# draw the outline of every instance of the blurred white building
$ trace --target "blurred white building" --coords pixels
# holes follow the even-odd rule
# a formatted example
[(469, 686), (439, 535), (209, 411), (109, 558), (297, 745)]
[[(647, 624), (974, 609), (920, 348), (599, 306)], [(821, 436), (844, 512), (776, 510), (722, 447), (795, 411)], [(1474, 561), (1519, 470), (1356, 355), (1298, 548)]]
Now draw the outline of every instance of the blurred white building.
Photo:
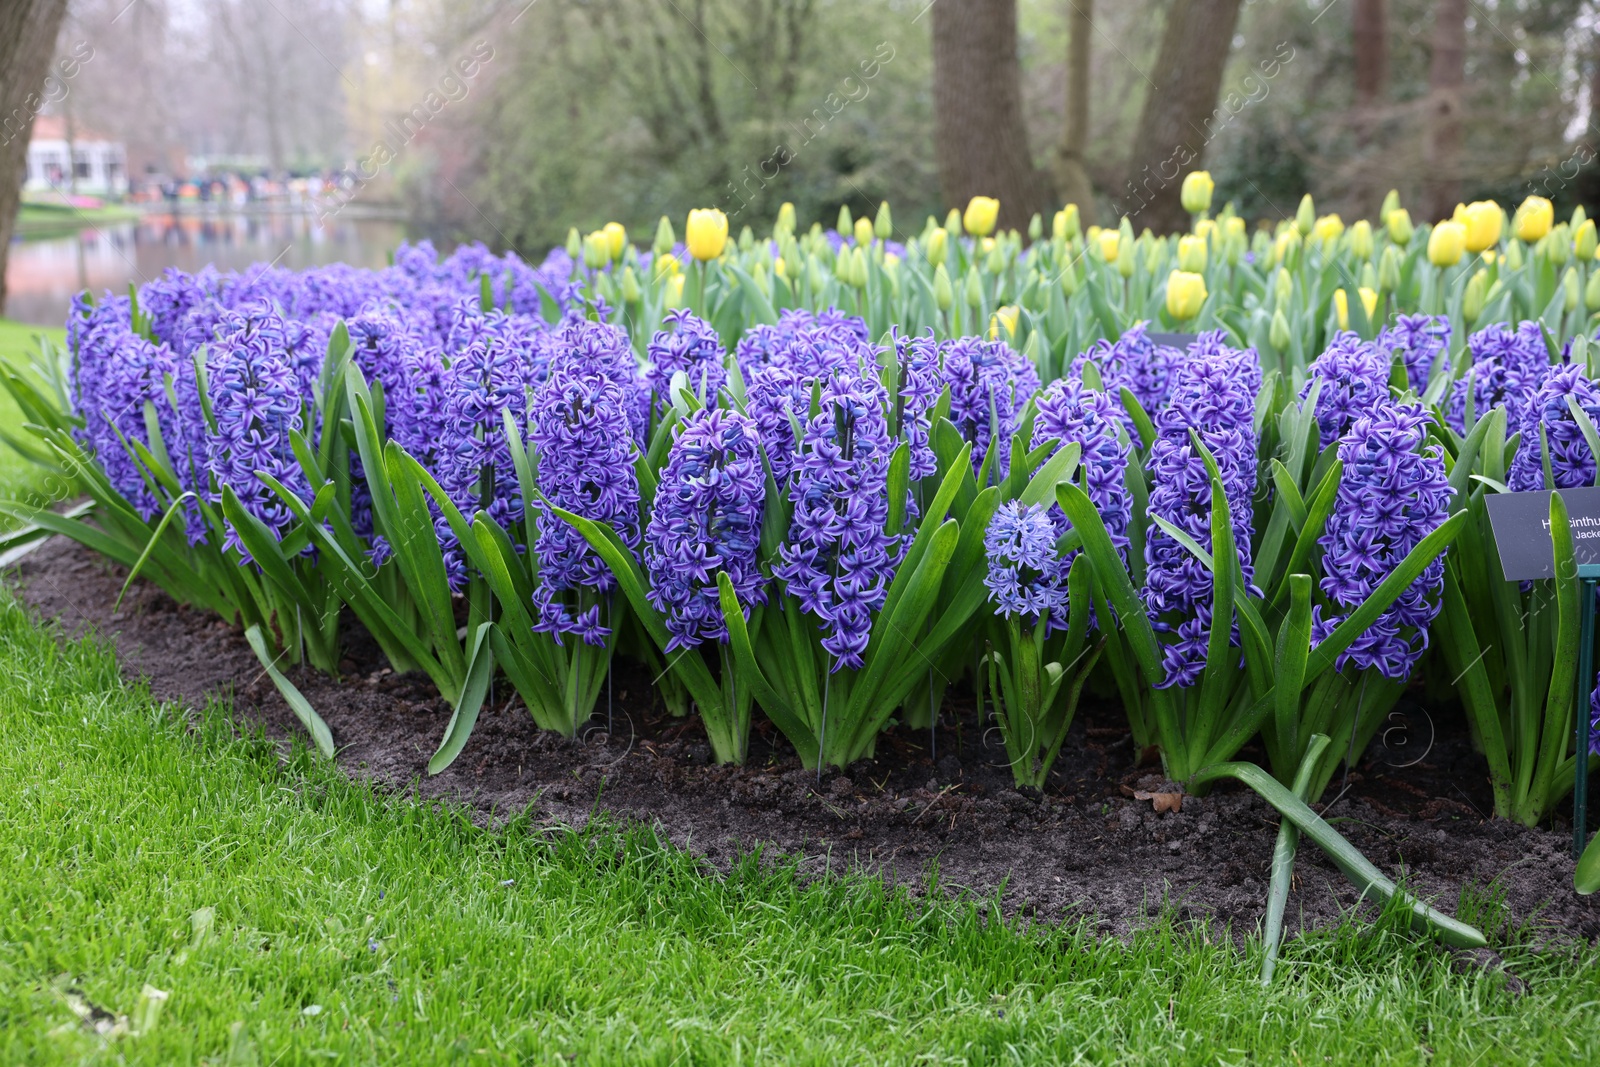
[(40, 114), (35, 119), (27, 155), (24, 187), (25, 191), (74, 190), (79, 193), (101, 195), (122, 195), (128, 191), (128, 181), (125, 145), (79, 125), (74, 130), (69, 144), (67, 126), (63, 116)]

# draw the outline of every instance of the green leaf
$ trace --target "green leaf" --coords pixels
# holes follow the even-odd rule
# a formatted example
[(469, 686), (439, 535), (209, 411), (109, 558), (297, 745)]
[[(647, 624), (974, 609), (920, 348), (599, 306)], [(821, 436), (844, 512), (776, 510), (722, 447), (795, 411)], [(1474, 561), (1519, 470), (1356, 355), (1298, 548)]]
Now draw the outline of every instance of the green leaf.
[(245, 637), (265, 671), (291, 710), (310, 734), (319, 752), (327, 758), (332, 758), (335, 753), (330, 731), (325, 723), (312, 706), (287, 677), (278, 670), (269, 652), (259, 624), (246, 628)]
[(494, 659), (488, 638), (494, 624), (485, 622), (479, 625), (473, 635), (467, 662), (466, 679), (438, 750), (429, 760), (427, 767), (429, 775), (438, 774), (454, 762), (469, 738), (488, 690), (493, 671)]
[(1581, 895), (1590, 895), (1600, 890), (1600, 835), (1596, 835), (1588, 844), (1577, 864), (1574, 876), (1575, 891)]
[(1306, 665), (1310, 653), (1312, 604), (1312, 581), (1310, 575), (1294, 574), (1288, 578), (1291, 592), (1291, 607), (1279, 634), (1275, 664), (1275, 715), (1276, 744), (1285, 762), (1279, 773), (1288, 774), (1288, 764), (1299, 752), (1298, 730), (1301, 701)]
[(1383, 900), (1397, 898), (1411, 912), (1413, 928), (1430, 934), (1451, 947), (1468, 949), (1485, 947), (1488, 941), (1480, 931), (1436, 910), (1402, 891), (1303, 801), (1260, 767), (1246, 762), (1231, 762), (1210, 766), (1200, 771), (1187, 784), (1191, 789), (1225, 778), (1237, 780), (1255, 791), (1316, 844), (1364, 896), (1370, 893)]
[[(1293, 866), (1298, 847), (1299, 831), (1293, 822), (1286, 818), (1281, 823), (1272, 859), (1267, 912), (1263, 938), (1265, 951), (1261, 979), (1263, 985), (1270, 985), (1275, 967), (1281, 940), (1283, 914), (1292, 881)], [(1292, 788), (1294, 796), (1302, 802), (1306, 800), (1320, 757), (1331, 741), (1326, 734), (1313, 734), (1294, 777)]]

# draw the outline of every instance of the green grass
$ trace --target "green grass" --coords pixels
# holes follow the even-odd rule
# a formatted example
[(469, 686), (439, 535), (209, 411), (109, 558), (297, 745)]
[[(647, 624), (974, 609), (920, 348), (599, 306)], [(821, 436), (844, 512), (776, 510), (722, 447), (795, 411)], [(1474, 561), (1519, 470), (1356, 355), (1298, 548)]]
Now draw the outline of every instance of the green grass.
[[(43, 468), (26, 460), (8, 445), (0, 440), (0, 498), (19, 499), (40, 502), (57, 494), (52, 487), (59, 483)], [(37, 347), (36, 337), (42, 333), (58, 343), (64, 343), (65, 329), (41, 327), (0, 319), (0, 362), (17, 369), (25, 369)], [(0, 389), (0, 426), (11, 432), (20, 432), (20, 414), (4, 389)], [(8, 520), (0, 518), (0, 529), (4, 529)]]
[[(746, 864), (719, 878), (643, 831), (538, 832), (519, 819), (501, 830), (480, 829), (459, 811), (376, 794), (299, 750), (287, 758), (261, 737), (235, 738), (218, 708), (194, 722), (120, 681), (114, 656), (95, 643), (59, 643), (0, 591), (0, 1056), (0, 1062), (303, 1063), (817, 1063), (1245, 1062), (1594, 1062), (1600, 1058), (1600, 961), (1561, 951), (1502, 950), (1530, 990), (1514, 997), (1494, 975), (1454, 973), (1443, 954), (1388, 923), (1315, 935), (1288, 945), (1271, 991), (1256, 984), (1259, 951), (1159, 923), (1127, 944), (1078, 931), (993, 922), (977, 902), (924, 904), (865, 879), (803, 884), (788, 871)], [(68, 1003), (77, 995), (137, 1027), (145, 985), (169, 994), (152, 1030), (109, 1039), (86, 1034)]]
[(15, 226), (15, 236), (22, 239), (37, 239), (72, 235), (87, 227), (127, 222), (137, 220), (142, 214), (135, 208), (114, 204), (91, 208), (76, 208), (61, 201), (25, 201), (20, 207)]

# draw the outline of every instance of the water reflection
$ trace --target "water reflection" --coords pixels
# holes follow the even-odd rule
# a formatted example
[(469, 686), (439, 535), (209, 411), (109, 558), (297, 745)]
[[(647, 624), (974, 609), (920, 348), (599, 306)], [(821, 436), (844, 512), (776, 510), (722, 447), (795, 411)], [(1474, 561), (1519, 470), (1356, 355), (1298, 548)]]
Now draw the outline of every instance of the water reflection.
[(32, 324), (61, 325), (67, 314), (72, 296), (82, 289), (124, 291), (130, 282), (142, 283), (157, 277), (170, 265), (192, 272), (212, 262), (222, 269), (239, 269), (261, 260), (296, 269), (339, 261), (367, 267), (382, 267), (405, 232), (400, 223), (381, 220), (332, 220), (324, 225), (303, 214), (209, 216), (152, 214), (136, 222), (86, 227), (74, 236), (14, 242), (5, 275), (9, 292), (5, 316)]

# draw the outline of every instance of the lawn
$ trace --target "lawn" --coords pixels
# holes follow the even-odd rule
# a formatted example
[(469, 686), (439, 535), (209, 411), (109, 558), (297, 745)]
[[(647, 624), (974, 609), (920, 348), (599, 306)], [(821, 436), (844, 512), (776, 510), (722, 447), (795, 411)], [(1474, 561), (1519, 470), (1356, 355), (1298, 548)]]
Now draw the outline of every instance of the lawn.
[[(50, 477), (44, 469), (26, 460), (0, 440), (0, 495), (37, 501), (52, 494)], [(37, 351), (37, 337), (42, 334), (59, 344), (64, 341), (65, 331), (60, 328), (46, 328), (0, 319), (0, 363), (13, 368), (26, 368), (33, 353)], [(11, 433), (17, 429), (19, 414), (8, 393), (0, 389), (0, 427)], [(0, 530), (10, 521), (0, 517)]]
[[(1223, 930), (1178, 929), (1164, 919), (1126, 943), (1078, 930), (996, 921), (983, 900), (925, 902), (863, 878), (804, 883), (782, 864), (750, 862), (720, 876), (638, 827), (544, 832), (514, 817), (500, 828), (480, 828), (464, 812), (374, 792), (306, 753), (235, 731), (221, 705), (192, 716), (121, 680), (113, 654), (97, 642), (61, 641), (0, 590), (0, 1005), (0, 1062), (255, 1063), (891, 1063), (1590, 1062), (1600, 1061), (1600, 962), (1595, 953), (1532, 947), (1522, 934), (1496, 947), (1527, 991), (1513, 994), (1501, 976), (1465, 967), (1389, 920), (1320, 933), (1287, 945), (1272, 989), (1259, 987), (1259, 946), (1236, 947)], [(1497, 929), (1476, 892), (1463, 916)], [(18, 331), (7, 329), (0, 341), (12, 353)]]

